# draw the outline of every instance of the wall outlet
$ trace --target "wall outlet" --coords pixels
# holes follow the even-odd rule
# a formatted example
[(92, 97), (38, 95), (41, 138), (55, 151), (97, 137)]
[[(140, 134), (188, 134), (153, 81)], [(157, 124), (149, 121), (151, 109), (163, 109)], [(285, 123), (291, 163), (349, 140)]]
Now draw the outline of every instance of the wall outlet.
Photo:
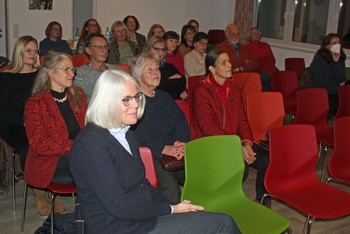
[(18, 24), (14, 24), (13, 27), (13, 32), (14, 38), (18, 38), (19, 36), (19, 25)]

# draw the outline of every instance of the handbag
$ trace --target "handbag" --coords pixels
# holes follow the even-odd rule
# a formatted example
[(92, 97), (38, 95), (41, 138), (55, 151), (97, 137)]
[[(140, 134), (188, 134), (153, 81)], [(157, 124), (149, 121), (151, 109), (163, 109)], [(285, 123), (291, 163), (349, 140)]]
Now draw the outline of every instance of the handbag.
[(161, 154), (160, 158), (160, 162), (164, 170), (172, 172), (174, 171), (183, 170), (184, 168), (184, 158), (183, 158), (180, 160), (178, 160), (174, 157), (168, 155), (162, 154)]

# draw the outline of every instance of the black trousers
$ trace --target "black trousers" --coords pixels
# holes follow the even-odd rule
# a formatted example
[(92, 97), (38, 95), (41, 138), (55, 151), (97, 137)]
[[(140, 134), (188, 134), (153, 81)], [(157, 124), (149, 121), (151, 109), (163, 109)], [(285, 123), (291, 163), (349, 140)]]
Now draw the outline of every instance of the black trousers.
[(57, 165), (54, 175), (52, 179), (52, 182), (63, 184), (71, 184), (73, 183), (73, 179), (69, 168), (69, 163), (68, 154), (64, 155), (62, 155), (59, 159)]

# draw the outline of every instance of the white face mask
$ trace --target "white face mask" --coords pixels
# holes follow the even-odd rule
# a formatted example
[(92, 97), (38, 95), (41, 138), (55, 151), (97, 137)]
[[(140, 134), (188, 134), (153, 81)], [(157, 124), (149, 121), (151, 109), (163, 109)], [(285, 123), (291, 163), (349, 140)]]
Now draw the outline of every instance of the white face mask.
[(335, 44), (331, 46), (330, 51), (335, 54), (340, 54), (340, 51), (341, 47), (339, 43), (337, 44)]

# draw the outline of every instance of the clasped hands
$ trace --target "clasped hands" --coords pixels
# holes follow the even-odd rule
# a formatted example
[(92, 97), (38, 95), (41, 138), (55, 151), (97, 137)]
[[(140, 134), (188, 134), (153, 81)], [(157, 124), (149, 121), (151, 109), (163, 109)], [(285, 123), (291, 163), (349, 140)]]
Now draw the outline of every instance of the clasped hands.
[(255, 160), (256, 158), (256, 154), (253, 150), (250, 143), (248, 142), (244, 142), (244, 144), (242, 146), (243, 155), (244, 159), (248, 164), (248, 165), (252, 164)]
[(173, 145), (165, 145), (163, 149), (162, 154), (168, 155), (176, 158), (177, 160), (181, 160), (184, 156), (184, 150), (185, 142), (175, 141)]

